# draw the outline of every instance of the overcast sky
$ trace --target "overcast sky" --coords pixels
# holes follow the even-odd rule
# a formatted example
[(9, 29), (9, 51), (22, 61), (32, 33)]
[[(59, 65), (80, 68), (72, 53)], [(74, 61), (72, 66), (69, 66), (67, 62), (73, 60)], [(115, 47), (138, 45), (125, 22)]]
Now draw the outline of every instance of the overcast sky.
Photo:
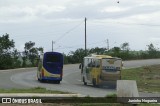
[(7, 33), (11, 36), (9, 37), (15, 41), (16, 48), (21, 52), (24, 48), (24, 43), (30, 41), (35, 42), (37, 47), (43, 47), (45, 51), (51, 51), (52, 39), (54, 42), (54, 51), (69, 53), (69, 51), (73, 51), (79, 48), (84, 48), (84, 18), (87, 17), (87, 48), (98, 47), (107, 47), (106, 39), (110, 40), (109, 41), (109, 47), (119, 46), (125, 42), (129, 42), (131, 50), (145, 50), (150, 43), (153, 43), (157, 48), (160, 47), (160, 0), (121, 0), (117, 3), (118, 0), (0, 0), (0, 36)]

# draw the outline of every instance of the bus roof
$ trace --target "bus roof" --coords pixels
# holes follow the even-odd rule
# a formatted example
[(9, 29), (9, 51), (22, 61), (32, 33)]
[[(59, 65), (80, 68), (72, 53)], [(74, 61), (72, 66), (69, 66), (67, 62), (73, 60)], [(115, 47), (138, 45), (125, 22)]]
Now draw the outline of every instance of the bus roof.
[(90, 55), (84, 58), (95, 58), (99, 59), (106, 58), (116, 58), (108, 55), (97, 55), (91, 54), (93, 55)]
[(43, 54), (49, 54), (47, 53), (52, 54), (63, 54), (59, 52), (46, 52)]
[(58, 52), (46, 52), (42, 53), (40, 56), (39, 54), (40, 59), (43, 59), (44, 55), (47, 54), (57, 54), (64, 55), (62, 53)]

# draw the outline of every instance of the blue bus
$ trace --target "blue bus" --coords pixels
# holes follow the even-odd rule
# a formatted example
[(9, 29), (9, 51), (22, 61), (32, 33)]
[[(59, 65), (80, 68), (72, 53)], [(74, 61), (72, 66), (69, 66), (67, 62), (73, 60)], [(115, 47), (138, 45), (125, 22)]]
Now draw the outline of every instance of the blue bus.
[(37, 77), (38, 81), (42, 82), (47, 81), (53, 81), (59, 84), (62, 79), (63, 73), (63, 55), (61, 53), (57, 52), (46, 52), (41, 56), (40, 57), (38, 65)]

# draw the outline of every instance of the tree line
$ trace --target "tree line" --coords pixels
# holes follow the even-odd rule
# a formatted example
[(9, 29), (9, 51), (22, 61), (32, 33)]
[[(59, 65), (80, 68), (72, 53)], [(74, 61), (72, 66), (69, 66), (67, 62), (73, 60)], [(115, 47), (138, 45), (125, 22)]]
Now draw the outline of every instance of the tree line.
[[(1, 36), (0, 37), (0, 69), (21, 68), (19, 67), (31, 67), (36, 66), (38, 61), (39, 55), (43, 53), (43, 48), (41, 47), (35, 47), (35, 42), (29, 41), (24, 44), (24, 50), (21, 52), (18, 51), (15, 47), (15, 43), (13, 39), (9, 39), (9, 33), (8, 35), (7, 33)], [(74, 51), (72, 51), (68, 54), (67, 55), (63, 53), (64, 55), (64, 64), (69, 64), (80, 63), (83, 61), (83, 57), (84, 57), (90, 54), (98, 54), (103, 55), (103, 54), (121, 58), (124, 60), (146, 59), (155, 58), (160, 58), (160, 53), (159, 49), (155, 47), (152, 43), (148, 45), (147, 46), (147, 50), (143, 51), (142, 50), (138, 51), (132, 51), (129, 46), (129, 42), (125, 42), (118, 47), (114, 47), (108, 50), (105, 48), (101, 48), (97, 47), (89, 49), (88, 48), (86, 52), (85, 51), (83, 48), (80, 48)], [(84, 53), (88, 53), (86, 54)]]
[(37, 62), (38, 55), (41, 53), (43, 53), (43, 48), (41, 47), (35, 47), (35, 43), (31, 41), (25, 43), (24, 46), (24, 51), (20, 52), (15, 48), (15, 43), (14, 41), (9, 39), (9, 34), (5, 33), (7, 34), (5, 34), (1, 36), (0, 37), (0, 69), (8, 69), (12, 68), (29, 67), (36, 66)]
[[(87, 55), (92, 54), (105, 55), (109, 55), (113, 57), (118, 57), (123, 59), (121, 60), (132, 60), (141, 59), (145, 59), (160, 58), (160, 53), (159, 49), (155, 47), (152, 43), (148, 45), (147, 46), (147, 50), (143, 51), (145, 50), (134, 51), (130, 49), (129, 44), (128, 42), (124, 42), (124, 43), (119, 46), (121, 47), (114, 47), (108, 50), (105, 48), (101, 48), (97, 47), (89, 49), (87, 49)], [(69, 55), (66, 55), (64, 54), (65, 61), (63, 62), (67, 64), (79, 63), (83, 61), (83, 57), (85, 57), (86, 56), (85, 51), (83, 48), (80, 48), (75, 51), (71, 51)]]

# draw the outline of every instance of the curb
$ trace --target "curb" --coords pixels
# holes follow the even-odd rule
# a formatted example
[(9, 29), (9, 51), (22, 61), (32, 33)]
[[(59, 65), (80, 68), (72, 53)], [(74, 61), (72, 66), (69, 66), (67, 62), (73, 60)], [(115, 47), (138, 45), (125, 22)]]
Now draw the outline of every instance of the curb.
[(11, 71), (18, 70), (31, 69), (38, 68), (36, 67), (31, 67), (27, 68), (20, 68), (10, 69), (0, 70), (0, 71), (4, 72), (2, 71)]
[(32, 93), (2, 93), (1, 92), (0, 97), (85, 97), (83, 95), (79, 94), (46, 94)]

